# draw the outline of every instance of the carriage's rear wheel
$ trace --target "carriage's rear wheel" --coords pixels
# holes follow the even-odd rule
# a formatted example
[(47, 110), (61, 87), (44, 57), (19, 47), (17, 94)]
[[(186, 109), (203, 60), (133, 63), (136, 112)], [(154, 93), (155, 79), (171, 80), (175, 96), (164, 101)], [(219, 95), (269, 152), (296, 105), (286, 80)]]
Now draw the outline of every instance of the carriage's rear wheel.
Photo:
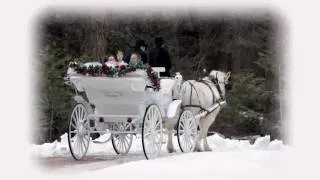
[(90, 140), (89, 122), (87, 118), (88, 114), (88, 113), (84, 105), (80, 103), (79, 103), (74, 106), (72, 113), (70, 117), (69, 126), (68, 141), (69, 147), (71, 154), (75, 160), (80, 160), (84, 158), (88, 149)]
[(160, 155), (162, 143), (162, 138), (163, 134), (162, 129), (162, 119), (160, 111), (157, 105), (150, 105), (147, 109), (143, 120), (142, 131), (142, 142), (144, 154), (147, 160), (148, 159), (152, 159), (157, 157)]
[(196, 138), (198, 133), (197, 127), (198, 127), (196, 120), (193, 114), (190, 110), (184, 110), (180, 116), (179, 120), (178, 121), (177, 133), (178, 143), (181, 151), (184, 152), (193, 152), (195, 149), (196, 142)]
[[(131, 134), (121, 133), (119, 134), (112, 134), (111, 138), (112, 142), (112, 145), (116, 153), (119, 154), (124, 155), (128, 153), (132, 145), (133, 137), (133, 135)], [(123, 132), (130, 130), (130, 125), (127, 123), (115, 123), (113, 127), (113, 129), (114, 131)]]

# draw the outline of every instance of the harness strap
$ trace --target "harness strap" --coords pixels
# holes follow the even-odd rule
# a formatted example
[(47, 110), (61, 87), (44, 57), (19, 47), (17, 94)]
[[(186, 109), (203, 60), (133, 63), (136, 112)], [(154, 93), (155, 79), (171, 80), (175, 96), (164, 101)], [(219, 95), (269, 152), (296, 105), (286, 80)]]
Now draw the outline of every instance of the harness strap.
[[(218, 91), (221, 98), (222, 99), (223, 98), (221, 89), (219, 84), (217, 80), (215, 79), (212, 80), (212, 81), (217, 88)], [(219, 100), (218, 99), (218, 101), (219, 101)]]
[(210, 90), (212, 94), (213, 99), (213, 103), (212, 101), (213, 105), (215, 101), (215, 98), (213, 90), (209, 84), (204, 80), (198, 80), (198, 82), (200, 82), (206, 85)]
[(201, 104), (197, 90), (194, 85), (195, 84), (193, 84), (189, 81), (187, 82), (190, 84), (191, 88), (190, 103), (191, 104), (193, 103), (191, 102), (192, 96), (192, 89), (194, 89), (194, 91), (195, 91), (199, 101), (199, 104)]
[[(182, 108), (187, 107), (193, 107), (200, 108), (202, 110), (208, 112), (206, 113), (210, 113), (211, 112), (207, 109), (201, 106), (201, 104), (200, 100), (199, 95), (196, 88), (195, 88), (194, 84), (189, 81), (186, 81), (190, 84), (191, 88), (190, 103), (189, 105), (182, 106)], [(195, 91), (199, 101), (199, 105), (196, 105), (192, 104), (191, 99), (192, 95), (192, 91), (194, 88), (194, 92)], [(214, 94), (212, 89), (209, 84), (205, 83), (207, 82), (201, 82), (207, 85), (211, 91), (213, 96), (213, 105), (214, 103)], [(196, 82), (200, 82), (202, 81), (198, 81)]]

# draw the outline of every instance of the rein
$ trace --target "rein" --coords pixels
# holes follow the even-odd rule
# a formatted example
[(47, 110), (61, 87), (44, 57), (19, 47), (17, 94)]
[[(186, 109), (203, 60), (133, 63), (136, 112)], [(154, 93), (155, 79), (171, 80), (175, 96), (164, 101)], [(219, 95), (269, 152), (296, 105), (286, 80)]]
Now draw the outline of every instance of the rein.
[(200, 82), (206, 85), (210, 90), (212, 94), (213, 99), (213, 103), (212, 101), (213, 105), (216, 99), (214, 95), (213, 89), (211, 87), (205, 80), (198, 80), (198, 82)]
[(220, 82), (218, 79), (218, 72), (216, 72), (216, 77), (211, 79), (211, 80), (217, 88), (220, 96), (222, 100), (223, 99), (225, 98), (222, 96), (222, 91), (220, 87), (220, 84), (226, 84), (225, 80), (224, 82)]
[(212, 79), (214, 80), (212, 81), (217, 88), (218, 91), (221, 98), (221, 100), (222, 98), (223, 100), (222, 91), (219, 84), (223, 84), (221, 83), (219, 83), (216, 79)]

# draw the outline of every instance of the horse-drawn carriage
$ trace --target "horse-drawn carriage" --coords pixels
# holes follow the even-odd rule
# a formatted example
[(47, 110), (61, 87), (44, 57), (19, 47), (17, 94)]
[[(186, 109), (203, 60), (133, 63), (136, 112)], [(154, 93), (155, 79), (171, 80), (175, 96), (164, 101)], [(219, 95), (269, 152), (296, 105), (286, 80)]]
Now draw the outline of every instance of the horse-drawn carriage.
[[(169, 122), (177, 124), (176, 132), (180, 148), (182, 152), (189, 152), (195, 149), (198, 130), (199, 118), (205, 114), (195, 114), (187, 108), (181, 108), (181, 97), (180, 93), (182, 82), (182, 76), (168, 77), (163, 78), (159, 77), (161, 89), (157, 90), (153, 87), (149, 80), (145, 70), (137, 70), (120, 77), (89, 76), (75, 73), (67, 77), (67, 83), (75, 89), (76, 94), (74, 98), (77, 102), (74, 107), (70, 116), (68, 140), (70, 151), (74, 159), (79, 160), (84, 158), (88, 149), (91, 139), (91, 134), (96, 133), (111, 133), (110, 137), (115, 153), (123, 155), (128, 153), (131, 147), (133, 140), (133, 135), (140, 134), (141, 138), (142, 148), (146, 159), (157, 158), (160, 154), (162, 144), (167, 143), (164, 139), (164, 123)], [(153, 68), (158, 74), (164, 69)]]

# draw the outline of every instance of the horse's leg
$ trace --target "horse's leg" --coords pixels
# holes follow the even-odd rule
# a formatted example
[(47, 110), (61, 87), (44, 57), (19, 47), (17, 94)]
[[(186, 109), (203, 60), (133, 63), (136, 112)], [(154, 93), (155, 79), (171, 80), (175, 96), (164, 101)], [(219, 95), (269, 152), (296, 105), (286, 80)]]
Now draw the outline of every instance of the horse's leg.
[(204, 129), (202, 121), (204, 119), (200, 119), (199, 124), (200, 131), (199, 132), (198, 136), (196, 138), (196, 144), (195, 151), (200, 152), (204, 151), (203, 150), (201, 146), (201, 142), (203, 139), (203, 135), (204, 137), (203, 133), (203, 129)]
[(206, 117), (203, 120), (203, 135), (204, 133), (203, 143), (204, 151), (212, 151), (212, 150), (209, 145), (207, 141), (207, 134), (209, 129), (211, 125), (215, 121), (216, 117), (218, 114), (220, 110), (220, 107), (219, 107), (211, 113)]
[(173, 138), (172, 135), (174, 129), (175, 123), (168, 121), (167, 120), (166, 126), (168, 139), (167, 146), (167, 151), (170, 153), (176, 152), (176, 150), (174, 148), (172, 138)]

